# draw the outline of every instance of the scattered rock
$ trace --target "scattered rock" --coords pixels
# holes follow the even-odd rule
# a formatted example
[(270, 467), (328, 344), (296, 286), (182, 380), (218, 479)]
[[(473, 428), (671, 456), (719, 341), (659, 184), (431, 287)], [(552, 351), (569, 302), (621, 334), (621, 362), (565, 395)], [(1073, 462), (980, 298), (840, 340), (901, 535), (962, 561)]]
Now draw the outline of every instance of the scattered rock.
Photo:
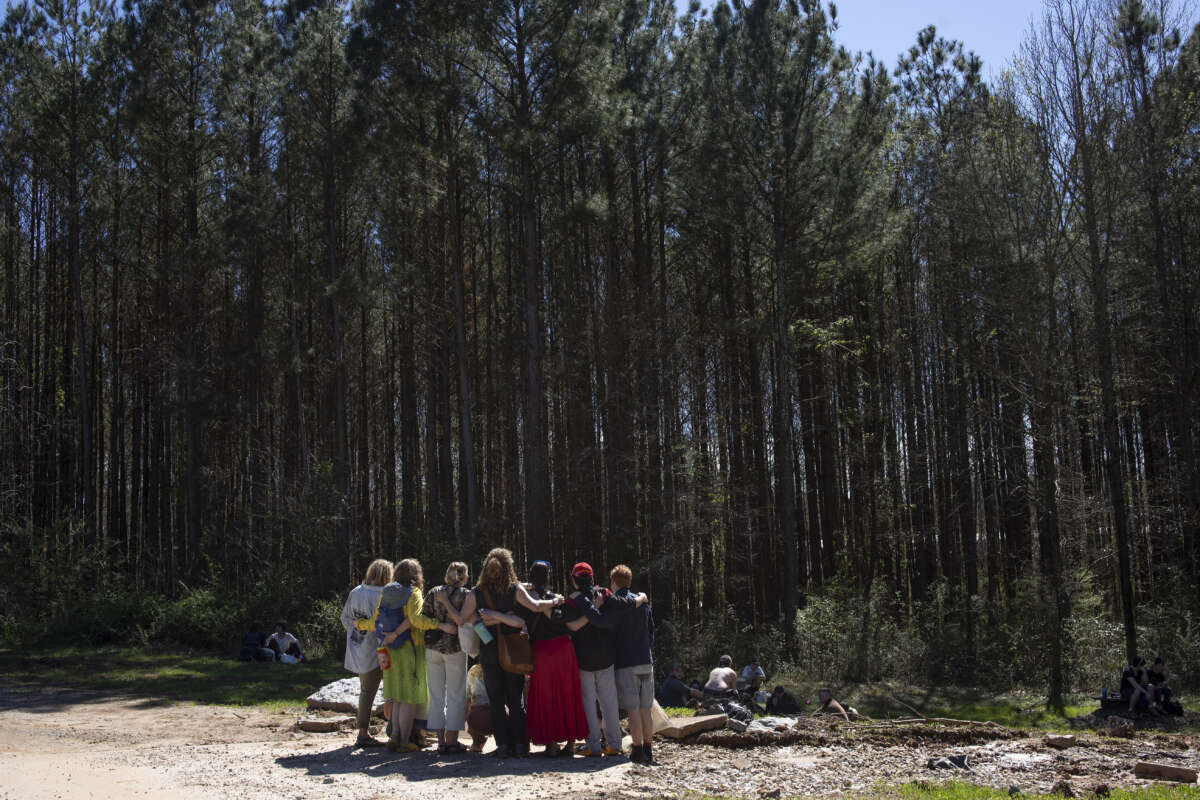
[(1196, 770), (1175, 766), (1142, 761), (1136, 764), (1133, 771), (1136, 776), (1144, 778), (1151, 778), (1169, 780), (1188, 783), (1196, 783), (1198, 774)]
[[(322, 687), (306, 698), (307, 708), (352, 713), (356, 712), (360, 691), (359, 681), (357, 677), (351, 677), (332, 682)], [(374, 715), (382, 715), (384, 701), (381, 690), (376, 693), (373, 710)]]
[(300, 729), (309, 732), (334, 732), (354, 722), (356, 718), (348, 716), (335, 716), (331, 717), (303, 717), (297, 721), (297, 725)]
[(1118, 716), (1109, 717), (1108, 727), (1098, 732), (1102, 735), (1106, 735), (1112, 737), (1129, 738), (1133, 738), (1135, 734), (1135, 727), (1132, 721)]
[(1098, 783), (1092, 787), (1091, 792), (1095, 797), (1108, 797), (1110, 793), (1110, 789), (1108, 785), (1103, 783)]
[(1059, 780), (1051, 789), (1050, 794), (1057, 795), (1069, 798), (1074, 798), (1075, 796), (1072, 786), (1067, 780)]
[(1061, 750), (1075, 746), (1077, 742), (1075, 735), (1047, 735), (1044, 740), (1046, 744), (1050, 747)]

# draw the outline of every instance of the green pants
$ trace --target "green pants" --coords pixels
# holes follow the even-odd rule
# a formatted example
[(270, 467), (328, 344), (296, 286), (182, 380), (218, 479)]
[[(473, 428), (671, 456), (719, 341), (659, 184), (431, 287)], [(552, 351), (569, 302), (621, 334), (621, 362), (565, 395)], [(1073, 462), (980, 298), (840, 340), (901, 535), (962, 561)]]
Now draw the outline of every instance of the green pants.
[(373, 670), (359, 675), (360, 685), (360, 694), (357, 713), (357, 725), (360, 730), (368, 729), (374, 705), (374, 701), (382, 679), (382, 671), (377, 665)]

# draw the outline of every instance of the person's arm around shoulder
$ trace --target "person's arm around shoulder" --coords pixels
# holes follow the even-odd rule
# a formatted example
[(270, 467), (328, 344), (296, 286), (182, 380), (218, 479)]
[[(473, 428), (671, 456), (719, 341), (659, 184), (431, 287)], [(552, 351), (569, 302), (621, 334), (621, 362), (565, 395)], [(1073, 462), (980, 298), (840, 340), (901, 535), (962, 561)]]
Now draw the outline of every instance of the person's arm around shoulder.
[(410, 622), (413, 629), (420, 630), (429, 630), (439, 627), (438, 620), (427, 616), (423, 614), (423, 598), (419, 592), (413, 591), (405, 606), (405, 617)]
[(532, 612), (539, 613), (556, 607), (563, 604), (563, 597), (557, 596), (543, 600), (534, 599), (524, 584), (516, 583), (516, 601), (521, 605)]

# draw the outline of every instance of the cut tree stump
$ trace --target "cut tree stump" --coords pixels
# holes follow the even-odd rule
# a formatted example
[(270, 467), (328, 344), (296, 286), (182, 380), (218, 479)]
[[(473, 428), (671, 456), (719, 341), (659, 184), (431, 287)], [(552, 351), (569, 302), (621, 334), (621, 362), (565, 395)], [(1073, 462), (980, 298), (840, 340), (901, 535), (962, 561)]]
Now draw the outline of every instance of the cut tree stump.
[(348, 716), (336, 716), (334, 717), (304, 717), (297, 721), (297, 725), (301, 730), (320, 733), (327, 732), (334, 732), (354, 722), (355, 718)]
[(670, 726), (658, 731), (658, 733), (669, 738), (682, 739), (692, 735), (707, 731), (724, 728), (728, 722), (728, 715), (718, 714), (686, 718), (672, 718)]
[(1188, 783), (1197, 782), (1197, 771), (1192, 769), (1148, 762), (1138, 762), (1134, 768), (1134, 773), (1137, 777), (1162, 779)]
[(1060, 750), (1075, 746), (1077, 742), (1075, 735), (1047, 735), (1044, 740), (1046, 745)]

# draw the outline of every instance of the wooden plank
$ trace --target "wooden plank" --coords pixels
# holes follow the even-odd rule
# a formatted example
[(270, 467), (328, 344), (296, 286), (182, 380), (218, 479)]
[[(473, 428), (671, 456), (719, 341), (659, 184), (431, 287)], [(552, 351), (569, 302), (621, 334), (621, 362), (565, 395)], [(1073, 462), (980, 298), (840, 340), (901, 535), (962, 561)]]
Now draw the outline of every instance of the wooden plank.
[(686, 718), (672, 718), (670, 726), (657, 732), (661, 735), (675, 739), (682, 739), (692, 735), (706, 731), (724, 728), (728, 722), (728, 715), (718, 714)]
[(1149, 762), (1138, 762), (1134, 769), (1134, 774), (1139, 777), (1161, 779), (1189, 783), (1197, 782), (1197, 771), (1192, 769)]

